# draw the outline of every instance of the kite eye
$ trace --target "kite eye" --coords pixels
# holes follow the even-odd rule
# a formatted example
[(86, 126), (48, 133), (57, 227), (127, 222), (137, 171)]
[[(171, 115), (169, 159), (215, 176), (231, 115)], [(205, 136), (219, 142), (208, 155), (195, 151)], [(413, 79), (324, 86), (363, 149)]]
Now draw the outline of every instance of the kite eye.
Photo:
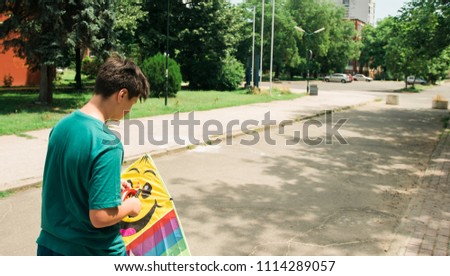
[(133, 189), (133, 184), (131, 180), (129, 178), (127, 181), (131, 186)]
[(152, 187), (149, 183), (146, 183), (143, 187), (141, 191), (141, 194), (142, 198), (146, 199), (147, 198), (151, 195)]

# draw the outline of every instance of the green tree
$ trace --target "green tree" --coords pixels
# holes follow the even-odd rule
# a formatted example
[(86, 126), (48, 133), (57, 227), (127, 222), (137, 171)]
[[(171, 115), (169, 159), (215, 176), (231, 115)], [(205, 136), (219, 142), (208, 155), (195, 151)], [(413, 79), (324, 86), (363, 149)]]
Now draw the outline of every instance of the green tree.
[[(165, 53), (167, 50), (167, 41), (169, 41), (169, 56), (173, 57), (176, 47), (173, 43), (176, 42), (176, 35), (179, 31), (178, 29), (177, 18), (183, 16), (185, 7), (180, 6), (183, 2), (180, 0), (172, 0), (168, 1), (164, 0), (148, 0), (143, 2), (142, 7), (142, 11), (148, 15), (139, 19), (136, 34), (136, 38), (143, 54), (142, 58), (144, 59), (148, 57), (156, 55), (158, 53)], [(169, 37), (167, 37), (167, 27), (169, 27)], [(174, 14), (177, 16), (172, 16)]]
[(403, 26), (399, 23), (396, 17), (395, 23), (390, 33), (391, 37), (390, 37), (386, 46), (385, 47), (386, 52), (385, 57), (385, 66), (387, 71), (391, 72), (394, 78), (401, 79), (405, 79), (406, 84), (406, 77), (416, 71), (413, 66), (418, 64), (417, 61), (417, 56), (415, 56), (413, 50), (408, 43), (405, 43), (406, 38), (404, 37), (404, 33)]
[(73, 1), (66, 1), (66, 12), (64, 15), (64, 21), (66, 30), (70, 34), (67, 41), (67, 46), (73, 48), (75, 52), (76, 75), (75, 76), (76, 88), (80, 90), (82, 86), (81, 79), (82, 52), (87, 49), (91, 50), (98, 55), (96, 59), (103, 59), (107, 56), (113, 45), (114, 33), (112, 30), (114, 24), (113, 1), (103, 0), (77, 0)]
[[(166, 65), (166, 57), (160, 53), (145, 60), (144, 61), (141, 67), (143, 72), (146, 76), (149, 81), (150, 85), (151, 97), (159, 97), (165, 93), (166, 85), (165, 71)], [(172, 59), (169, 59), (168, 62), (168, 87), (167, 85), (168, 96), (176, 96), (176, 94), (181, 88), (181, 84), (182, 80), (180, 68), (178, 64)]]
[(142, 53), (137, 34), (139, 23), (148, 16), (148, 11), (144, 11), (142, 7), (142, 0), (124, 0), (122, 1), (116, 1), (114, 6), (115, 20), (113, 30), (116, 39), (115, 44), (115, 50), (137, 61), (141, 61), (142, 57)]
[(64, 23), (65, 3), (63, 0), (47, 1), (42, 0), (38, 1), (0, 1), (0, 10), (10, 17), (0, 25), (0, 38), (4, 40), (4, 49), (14, 49), (17, 56), (25, 58), (28, 65), (35, 70), (39, 69), (41, 74), (39, 96), (38, 101), (45, 104), (51, 103), (53, 98), (52, 89), (52, 85), (55, 74), (55, 67), (64, 62), (66, 50), (66, 40), (68, 36)]
[(450, 4), (448, 1), (436, 0), (417, 0), (409, 3), (403, 7), (401, 15), (399, 17), (399, 23), (402, 27), (403, 33), (401, 34), (407, 47), (411, 49), (412, 58), (410, 68), (413, 68), (415, 74), (426, 76), (429, 80), (433, 81), (441, 77), (439, 73), (436, 75), (437, 71), (431, 69), (450, 65), (450, 61), (446, 57), (448, 56), (444, 52), (450, 43), (450, 37), (449, 39), (450, 29), (448, 16), (450, 13)]
[(386, 65), (386, 48), (390, 39), (394, 35), (392, 35), (395, 22), (394, 17), (388, 17), (377, 23), (379, 24), (375, 27), (368, 25), (365, 26), (362, 31), (362, 45), (361, 54), (359, 60), (361, 67), (365, 65), (372, 69), (377, 69), (381, 68), (384, 78), (391, 78), (387, 76), (391, 75), (388, 71)]
[(189, 82), (189, 86), (194, 89), (218, 89), (222, 86), (218, 81), (218, 77), (223, 71), (224, 61), (227, 61), (227, 55), (235, 55), (237, 46), (239, 39), (236, 39), (239, 35), (236, 31), (236, 27), (243, 18), (238, 16), (242, 13), (237, 7), (231, 6), (228, 2), (219, 0), (211, 1), (198, 1), (186, 8), (182, 16), (182, 21), (186, 22), (180, 30), (178, 38), (179, 38), (178, 52), (175, 58), (180, 61), (182, 71), (185, 80)]
[[(313, 53), (313, 60), (310, 67), (322, 73), (326, 73), (339, 71), (343, 71), (349, 60), (359, 57), (361, 44), (358, 40), (355, 40), (356, 34), (353, 23), (342, 19), (346, 16), (343, 8), (329, 1), (301, 0), (287, 0), (287, 8), (291, 13), (295, 21), (296, 25), (309, 32), (313, 32), (321, 28), (325, 28), (324, 31), (310, 36), (310, 43), (309, 48)], [(306, 69), (306, 56), (305, 54), (308, 42), (307, 36), (304, 32), (298, 46), (300, 52), (301, 60), (300, 67)]]
[(47, 1), (41, 0), (37, 1), (0, 1), (0, 10), (10, 16), (0, 27), (0, 38), (4, 39), (5, 49), (13, 48), (18, 56), (26, 59), (28, 65), (35, 69), (39, 69), (41, 74), (39, 102), (46, 103), (52, 103), (52, 89), (56, 66), (67, 64), (67, 57), (70, 56), (71, 49), (75, 49), (77, 66), (76, 86), (81, 87), (81, 49), (88, 47), (104, 58), (112, 45), (112, 28), (114, 21), (114, 17), (111, 11), (112, 0), (98, 0), (92, 1), (80, 0), (76, 1), (62, 0)]
[[(286, 6), (286, 1), (277, 1), (275, 9), (275, 23), (276, 29), (274, 37), (274, 50), (273, 65), (275, 74), (274, 78), (280, 78), (281, 73), (285, 72), (291, 75), (291, 70), (299, 66), (301, 62), (300, 56), (304, 56), (305, 55), (300, 55), (296, 40), (299, 36), (298, 32), (295, 28), (296, 24), (289, 10)], [(270, 34), (271, 25), (267, 24), (266, 34)], [(266, 56), (266, 57), (270, 57), (269, 52)], [(268, 15), (271, 16), (271, 9)], [(267, 47), (268, 51), (271, 48)], [(271, 22), (270, 20), (265, 22)]]
[(403, 7), (399, 16), (381, 21), (375, 29), (367, 28), (363, 33), (364, 50), (360, 61), (370, 61), (369, 63), (372, 68), (381, 67), (385, 74), (389, 74), (397, 78), (404, 78), (407, 87), (406, 78), (408, 75), (425, 76), (432, 82), (444, 77), (448, 71), (450, 65), (450, 61), (448, 53), (448, 46), (450, 43), (450, 26), (449, 22), (450, 8), (448, 1), (434, 0), (419, 0), (410, 2)]

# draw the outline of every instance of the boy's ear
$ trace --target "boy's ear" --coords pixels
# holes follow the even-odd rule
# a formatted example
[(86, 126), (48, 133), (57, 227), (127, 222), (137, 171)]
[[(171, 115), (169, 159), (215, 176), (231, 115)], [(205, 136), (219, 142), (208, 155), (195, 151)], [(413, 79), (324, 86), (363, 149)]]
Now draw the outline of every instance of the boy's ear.
[(126, 88), (122, 88), (121, 91), (120, 89), (117, 95), (117, 100), (120, 102), (126, 98), (124, 97), (128, 97), (128, 90)]

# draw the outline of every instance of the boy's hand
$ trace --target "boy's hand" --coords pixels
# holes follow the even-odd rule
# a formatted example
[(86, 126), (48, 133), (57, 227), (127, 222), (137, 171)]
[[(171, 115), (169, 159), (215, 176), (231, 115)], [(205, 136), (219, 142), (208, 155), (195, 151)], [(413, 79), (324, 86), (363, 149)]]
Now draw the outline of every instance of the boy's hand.
[(131, 217), (137, 216), (139, 213), (142, 207), (142, 203), (141, 202), (138, 198), (133, 197), (128, 199), (123, 203), (128, 205), (130, 209), (130, 211), (128, 215)]
[(121, 192), (123, 192), (125, 190), (132, 188), (130, 183), (123, 179), (121, 179)]

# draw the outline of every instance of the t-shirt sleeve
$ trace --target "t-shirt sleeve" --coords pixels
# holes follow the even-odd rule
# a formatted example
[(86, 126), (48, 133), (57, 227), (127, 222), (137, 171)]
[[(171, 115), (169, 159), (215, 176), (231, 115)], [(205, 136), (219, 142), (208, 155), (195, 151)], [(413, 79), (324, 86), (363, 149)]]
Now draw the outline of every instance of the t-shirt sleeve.
[(113, 147), (105, 150), (95, 159), (92, 168), (91, 178), (89, 182), (89, 209), (102, 209), (116, 207), (121, 204), (121, 195), (120, 176), (122, 156), (122, 149)]

